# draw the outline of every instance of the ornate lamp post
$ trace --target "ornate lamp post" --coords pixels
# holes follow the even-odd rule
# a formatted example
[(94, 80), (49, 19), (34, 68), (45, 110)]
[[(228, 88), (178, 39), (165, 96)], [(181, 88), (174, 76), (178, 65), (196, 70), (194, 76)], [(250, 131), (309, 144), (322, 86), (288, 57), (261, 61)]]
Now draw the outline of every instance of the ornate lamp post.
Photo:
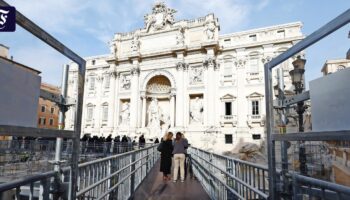
[[(296, 60), (292, 63), (294, 67), (294, 69), (289, 72), (290, 75), (292, 79), (292, 84), (294, 85), (295, 89), (295, 93), (298, 94), (302, 93), (304, 89), (303, 79), (303, 75), (305, 71), (305, 66), (306, 60), (301, 58), (299, 55)], [(305, 102), (299, 102), (297, 105), (296, 112), (298, 113), (299, 119), (299, 132), (304, 132), (303, 121), (303, 114), (305, 110), (304, 103)]]
[[(299, 55), (296, 60), (292, 62), (294, 69), (289, 72), (290, 75), (292, 79), (292, 84), (294, 85), (295, 89), (295, 93), (298, 94), (302, 93), (304, 89), (303, 78), (303, 77), (305, 70), (305, 66), (306, 60), (301, 58)], [(304, 146), (302, 141), (301, 140), (299, 150), (299, 154), (300, 170), (301, 174), (306, 175), (307, 173), (306, 159), (305, 146)], [(299, 132), (304, 132), (303, 119), (303, 114), (305, 110), (304, 102), (298, 102), (297, 104), (296, 111), (298, 115), (299, 123)]]

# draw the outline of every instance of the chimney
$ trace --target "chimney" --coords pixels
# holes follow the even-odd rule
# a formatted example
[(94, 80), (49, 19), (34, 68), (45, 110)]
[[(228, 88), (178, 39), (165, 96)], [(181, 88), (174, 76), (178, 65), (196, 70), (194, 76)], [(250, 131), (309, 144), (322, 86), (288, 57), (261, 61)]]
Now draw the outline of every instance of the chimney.
[(8, 58), (9, 49), (10, 48), (2, 44), (0, 44), (0, 57)]

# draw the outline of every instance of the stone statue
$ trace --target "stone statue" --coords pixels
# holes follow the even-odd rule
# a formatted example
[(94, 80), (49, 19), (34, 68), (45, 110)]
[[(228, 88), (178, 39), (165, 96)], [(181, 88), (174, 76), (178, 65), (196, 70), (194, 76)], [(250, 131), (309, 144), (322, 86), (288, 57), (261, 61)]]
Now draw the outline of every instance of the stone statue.
[(168, 8), (167, 7), (163, 2), (158, 2), (160, 3), (156, 3), (152, 9), (152, 13), (144, 16), (145, 21), (146, 31), (147, 33), (152, 28), (155, 30), (160, 30), (164, 28), (168, 24), (172, 24), (175, 22), (174, 17), (174, 13), (176, 13), (176, 10)]
[(178, 33), (177, 34), (176, 38), (177, 40), (177, 45), (183, 46), (185, 44), (184, 29), (185, 28), (180, 28)]
[(131, 43), (131, 48), (133, 52), (139, 52), (140, 48), (140, 46), (139, 35), (137, 34), (135, 34)]
[(203, 105), (201, 99), (198, 97), (197, 96), (193, 102), (192, 102), (190, 114), (191, 122), (197, 123), (201, 123), (202, 121), (203, 109)]
[(216, 30), (215, 22), (212, 20), (211, 20), (207, 22), (205, 30), (206, 35), (208, 40), (213, 40), (215, 35), (215, 28)]
[(120, 113), (121, 123), (123, 125), (127, 125), (129, 123), (130, 117), (130, 109), (129, 102), (125, 102), (122, 104), (121, 113), (120, 111), (121, 115)]
[(111, 54), (115, 57), (116, 57), (117, 53), (117, 47), (115, 42), (113, 41), (112, 40), (109, 44)]
[(192, 75), (191, 83), (194, 84), (203, 82), (202, 81), (202, 74), (203, 72), (201, 68), (200, 70), (197, 66), (197, 68), (193, 68)]
[(162, 122), (163, 122), (161, 126), (161, 132), (163, 136), (166, 132), (167, 134), (167, 132), (170, 127), (170, 123), (171, 125), (170, 120), (170, 116), (166, 114), (162, 114)]
[(130, 79), (127, 75), (123, 75), (123, 77), (121, 81), (121, 87), (126, 90), (130, 89), (130, 85), (131, 85)]
[(148, 111), (148, 127), (158, 129), (160, 129), (160, 110), (158, 104), (158, 100), (156, 98), (152, 98), (152, 100), (149, 106)]

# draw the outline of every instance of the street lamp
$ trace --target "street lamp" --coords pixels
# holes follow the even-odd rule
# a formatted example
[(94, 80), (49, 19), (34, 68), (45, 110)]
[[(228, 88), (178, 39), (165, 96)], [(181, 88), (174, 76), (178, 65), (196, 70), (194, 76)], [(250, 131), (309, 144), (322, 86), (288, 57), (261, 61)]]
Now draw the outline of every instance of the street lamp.
[[(294, 69), (289, 72), (290, 75), (292, 80), (292, 84), (294, 85), (296, 94), (300, 94), (304, 91), (303, 77), (305, 70), (305, 66), (306, 60), (301, 58), (299, 55), (296, 60), (292, 62)], [(299, 154), (300, 170), (301, 174), (306, 175), (307, 175), (306, 155), (304, 143), (302, 140), (299, 144)], [(299, 125), (299, 132), (304, 132), (303, 119), (303, 113), (305, 112), (305, 108), (304, 103), (303, 101), (297, 103), (296, 111), (298, 115)]]
[(279, 85), (278, 84), (273, 87), (275, 97), (277, 97), (278, 99), (279, 95)]
[[(294, 69), (289, 72), (290, 75), (292, 80), (292, 84), (294, 85), (295, 89), (295, 93), (298, 94), (302, 93), (304, 89), (303, 78), (303, 77), (305, 70), (305, 66), (306, 60), (301, 58), (299, 55), (296, 60), (292, 62)], [(299, 121), (299, 132), (304, 132), (303, 121), (303, 114), (305, 111), (305, 109), (304, 102), (298, 102), (297, 105), (296, 112), (298, 113)]]

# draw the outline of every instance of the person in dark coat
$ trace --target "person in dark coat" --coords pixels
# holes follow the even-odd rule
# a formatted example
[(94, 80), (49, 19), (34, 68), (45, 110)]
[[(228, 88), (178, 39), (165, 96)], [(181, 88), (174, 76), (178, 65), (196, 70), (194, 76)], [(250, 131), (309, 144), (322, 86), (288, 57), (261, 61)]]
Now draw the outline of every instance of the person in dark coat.
[(166, 134), (165, 135), (163, 138), (163, 141), (160, 143), (161, 147), (159, 150), (161, 153), (160, 167), (160, 171), (163, 172), (163, 179), (164, 181), (169, 180), (171, 179), (169, 175), (171, 174), (172, 156), (173, 147), (173, 143), (172, 139), (173, 137), (173, 133), (170, 132)]
[(145, 143), (146, 143), (144, 136), (145, 135), (141, 135), (139, 138), (139, 147), (141, 148), (145, 147)]

